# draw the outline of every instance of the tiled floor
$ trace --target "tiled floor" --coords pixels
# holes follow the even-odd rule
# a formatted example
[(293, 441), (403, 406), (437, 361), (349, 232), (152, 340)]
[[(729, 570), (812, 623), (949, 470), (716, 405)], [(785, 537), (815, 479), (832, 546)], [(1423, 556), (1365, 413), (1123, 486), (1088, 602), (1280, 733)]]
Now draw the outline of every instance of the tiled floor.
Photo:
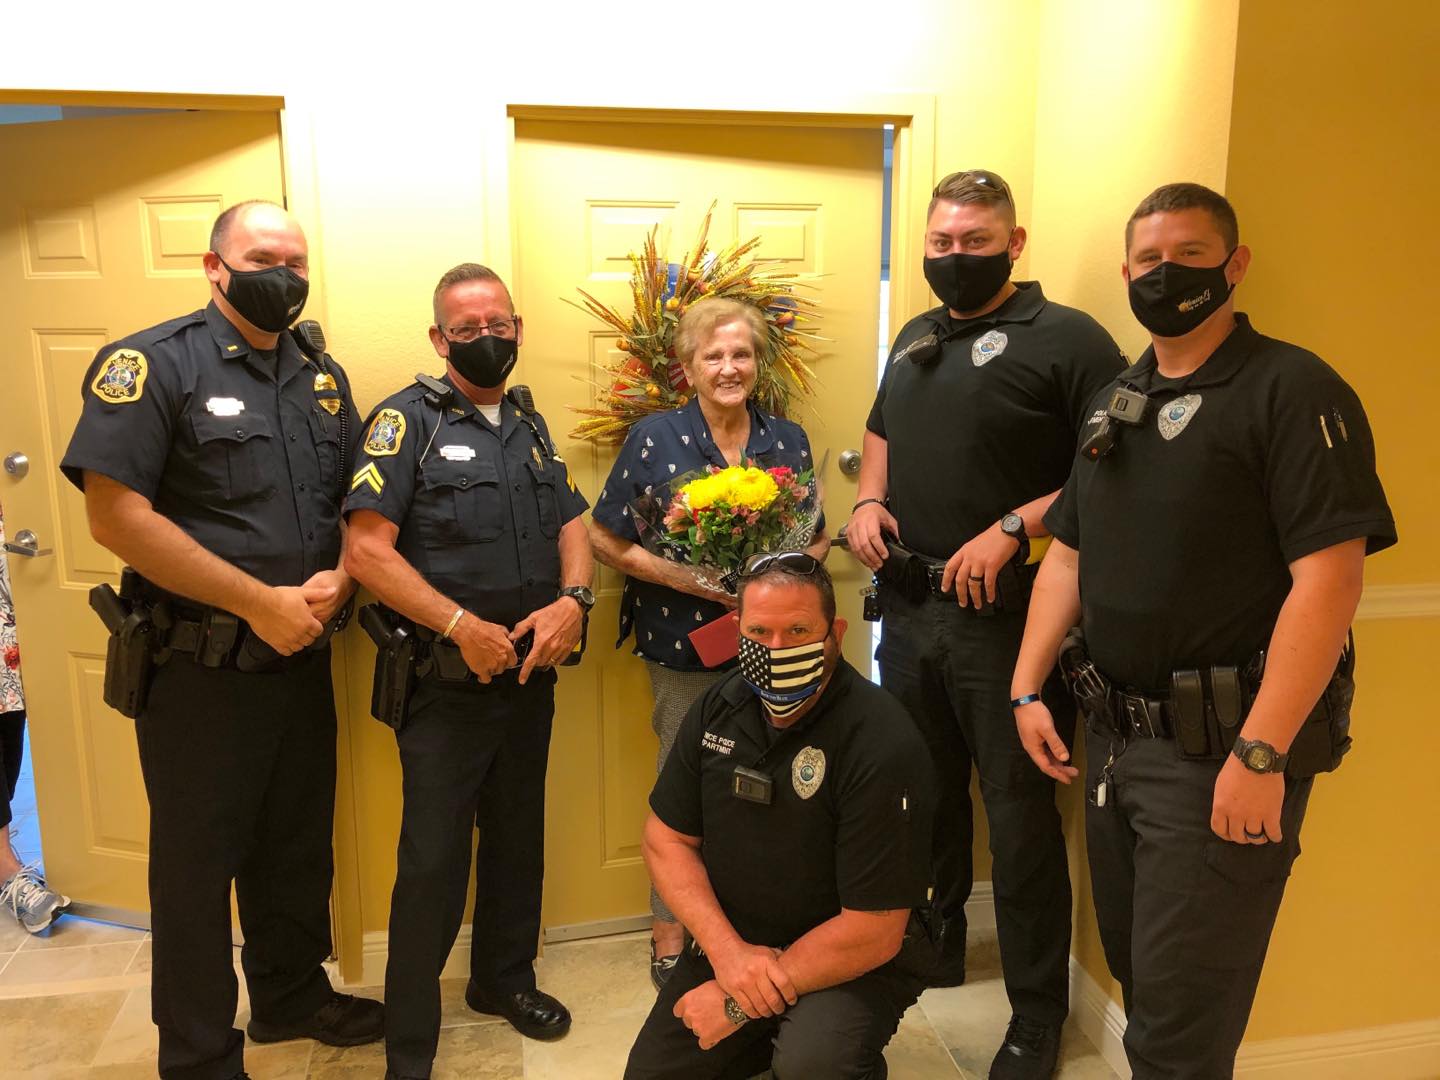
[[(46, 935), (32, 937), (0, 917), (0, 1077), (42, 1080), (130, 1080), (154, 1075), (156, 1033), (149, 1017), (149, 939), (143, 931), (64, 918)], [(640, 934), (551, 946), (537, 966), (540, 985), (569, 1004), (576, 1020), (569, 1036), (555, 1044), (524, 1040), (503, 1022), (469, 1012), (463, 1001), (463, 979), (443, 982), (442, 1037), (433, 1077), (489, 1080), (615, 1080), (620, 1077), (626, 1053), (654, 997), (648, 981), (646, 936)], [(972, 980), (966, 987), (927, 992), (906, 1016), (886, 1053), (892, 1080), (930, 1080), (983, 1077), (1010, 1014), (995, 965), (993, 939), (972, 949)], [(309, 1077), (345, 1080), (384, 1077), (383, 1046), (338, 1050), (303, 1041), (246, 1049), (246, 1066), (254, 1080), (288, 1080)], [(1115, 1075), (1080, 1033), (1067, 1028), (1062, 1051), (1061, 1080), (1111, 1080)], [(248, 1019), (242, 985), (240, 1026)], [(357, 991), (378, 996), (377, 988)]]

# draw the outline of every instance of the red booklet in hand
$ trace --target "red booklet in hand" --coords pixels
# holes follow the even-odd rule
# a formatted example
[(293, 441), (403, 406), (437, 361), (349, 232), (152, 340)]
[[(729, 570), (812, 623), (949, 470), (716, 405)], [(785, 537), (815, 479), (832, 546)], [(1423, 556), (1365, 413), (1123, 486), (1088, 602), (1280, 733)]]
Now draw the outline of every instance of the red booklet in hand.
[(688, 635), (690, 641), (702, 663), (711, 668), (717, 667), (735, 658), (738, 654), (738, 615), (728, 611), (725, 615), (702, 626)]

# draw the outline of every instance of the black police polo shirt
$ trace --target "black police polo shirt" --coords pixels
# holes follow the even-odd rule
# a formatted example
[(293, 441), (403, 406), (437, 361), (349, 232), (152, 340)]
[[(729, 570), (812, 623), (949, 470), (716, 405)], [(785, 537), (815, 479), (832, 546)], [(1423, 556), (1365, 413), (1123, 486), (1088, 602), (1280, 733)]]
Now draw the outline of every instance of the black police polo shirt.
[(343, 371), (332, 361), (328, 375), (308, 360), (288, 333), (281, 333), (275, 353), (257, 353), (212, 303), (203, 309), (102, 347), (84, 378), (82, 412), (60, 469), (82, 491), (85, 470), (102, 474), (140, 494), (204, 548), (271, 586), (301, 584), (316, 572), (335, 568), (340, 554), (340, 504), (344, 464), (354, 448), (341, 446), (341, 413), (331, 414), (322, 402), (344, 409), (352, 444), (361, 427)]
[[(704, 692), (690, 708), (649, 801), (659, 820), (678, 833), (703, 839), (701, 851), (711, 885), (726, 916), (745, 942), (783, 948), (844, 909), (874, 911), (908, 908), (925, 903), (929, 883), (934, 778), (928, 749), (899, 701), (863, 678), (842, 658), (813, 710), (772, 739), (759, 699), (735, 671)], [(737, 764), (771, 776), (772, 796), (769, 805), (743, 800), (732, 793), (732, 776)]]
[[(593, 519), (627, 541), (641, 542), (633, 511), (634, 502), (656, 491), (664, 494), (670, 481), (712, 465), (723, 468), (728, 464), (714, 442), (697, 397), (683, 407), (644, 418), (632, 427), (594, 507)], [(727, 612), (725, 606), (649, 582), (627, 577), (620, 610), (620, 630), (617, 647), (635, 630), (635, 654), (679, 670), (705, 670), (687, 635)], [(806, 433), (798, 424), (767, 414), (752, 403), (746, 405), (750, 413), (750, 433), (742, 456), (765, 468), (787, 466), (800, 473), (815, 467)]]
[(436, 589), (482, 619), (509, 627), (557, 598), (561, 569), (558, 539), (561, 528), (589, 505), (572, 482), (564, 461), (552, 455), (550, 435), (541, 416), (533, 416), (537, 431), (530, 427), (518, 405), (502, 399), (498, 430), (457, 390), (443, 410), (425, 401), (426, 388), (414, 384), (384, 400), (369, 417), (344, 508), (346, 515), (358, 509), (375, 510), (400, 528), (395, 548)]
[[(1080, 592), (1088, 647), (1097, 666), (1119, 684), (1146, 691), (1165, 690), (1172, 670), (1245, 663), (1267, 643), (1292, 584), (1289, 563), (1325, 548), (1363, 536), (1369, 554), (1396, 543), (1395, 525), (1376, 471), (1374, 442), (1360, 400), (1337, 373), (1309, 351), (1259, 334), (1240, 313), (1234, 331), (1193, 374), (1176, 380), (1159, 376), (1151, 348), (1122, 379), (1148, 393), (1152, 402), (1140, 427), (1125, 427), (1113, 452), (1096, 462), (1077, 456), (1071, 478), (1045, 520), (1054, 537), (1079, 551)], [(1108, 386), (1093, 401), (1086, 432), (1100, 422), (1112, 391)]]
[[(943, 306), (912, 319), (897, 336), (866, 427), (888, 441), (888, 509), (895, 515), (903, 542), (912, 549), (943, 560), (1009, 512), (1060, 487), (1068, 476), (1078, 433), (1091, 397), (1125, 368), (1125, 357), (1108, 333), (1087, 314), (1046, 300), (1038, 282), (1019, 282), (1015, 293), (993, 312), (975, 319), (954, 320)], [(905, 350), (932, 332), (944, 342), (941, 356), (923, 365), (909, 359)]]

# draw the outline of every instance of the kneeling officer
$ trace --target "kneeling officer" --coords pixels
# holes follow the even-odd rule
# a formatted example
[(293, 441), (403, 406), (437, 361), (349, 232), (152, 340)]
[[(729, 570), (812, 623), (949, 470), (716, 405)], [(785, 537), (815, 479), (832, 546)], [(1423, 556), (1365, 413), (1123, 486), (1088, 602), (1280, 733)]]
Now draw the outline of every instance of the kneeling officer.
[(439, 976), (462, 920), (473, 824), (480, 828), (468, 1005), (477, 1011), (501, 1015), (527, 1037), (556, 1038), (568, 1032), (571, 1016), (562, 1004), (536, 988), (533, 964), (538, 940), (543, 869), (544, 786), (554, 704), (555, 667), (577, 653), (589, 607), (593, 564), (581, 514), (587, 507), (523, 387), (504, 393), (523, 330), (504, 283), (488, 268), (467, 262), (443, 274), (435, 291), (431, 343), (447, 364), (444, 379), (423, 377), (383, 402), (370, 419), (345, 506), (351, 533), (345, 565), (384, 605), (367, 617), (373, 632), (377, 613), (414, 659), (412, 690), (382, 651), (377, 661), (377, 699), (393, 692), (401, 707), (376, 710), (395, 723), (403, 774), (403, 816), (390, 924), (386, 1033), (389, 1076), (429, 1077), (440, 1028)]

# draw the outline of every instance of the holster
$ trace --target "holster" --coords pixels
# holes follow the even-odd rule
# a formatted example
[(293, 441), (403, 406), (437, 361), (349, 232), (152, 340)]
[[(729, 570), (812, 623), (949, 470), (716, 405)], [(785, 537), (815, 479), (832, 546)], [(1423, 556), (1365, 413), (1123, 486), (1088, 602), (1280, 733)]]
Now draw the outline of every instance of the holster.
[(377, 720), (398, 731), (405, 724), (414, 678), (415, 637), (398, 616), (377, 604), (361, 607), (360, 620), (362, 627), (377, 646), (377, 655), (372, 685), (371, 713)]
[(1355, 650), (1352, 632), (1336, 669), (1289, 748), (1285, 773), (1294, 778), (1304, 778), (1336, 770), (1353, 743), (1349, 732), (1354, 693)]
[[(147, 606), (117, 593), (106, 583), (93, 587), (89, 594), (90, 606), (95, 610), (110, 633), (107, 645), (103, 693), (104, 702), (129, 719), (137, 718), (145, 709), (156, 663), (156, 629)], [(122, 593), (126, 591), (122, 576)]]

